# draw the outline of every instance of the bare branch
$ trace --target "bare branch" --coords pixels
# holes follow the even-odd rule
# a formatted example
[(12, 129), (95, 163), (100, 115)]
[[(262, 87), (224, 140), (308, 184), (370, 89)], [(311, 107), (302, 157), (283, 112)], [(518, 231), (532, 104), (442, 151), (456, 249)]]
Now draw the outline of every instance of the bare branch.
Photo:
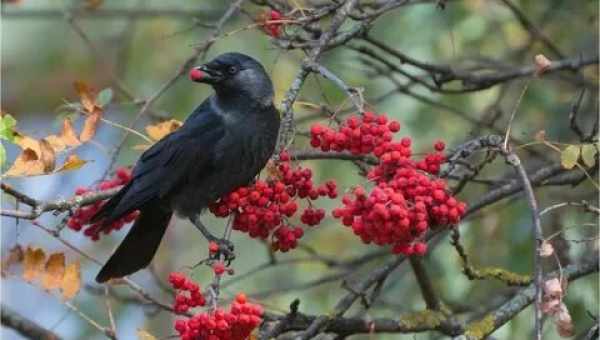
[[(535, 300), (536, 292), (536, 283), (532, 284), (514, 294), (512, 298), (493, 311), (479, 319), (468, 324), (466, 334), (472, 339), (483, 339), (488, 335), (492, 333), (514, 317)], [(570, 265), (564, 268), (561, 274), (563, 278), (572, 281), (582, 277), (599, 271), (599, 267), (598, 258), (593, 261)], [(559, 272), (552, 272), (547, 278), (559, 276)], [(480, 327), (483, 322), (486, 322), (489, 327)]]
[(307, 76), (310, 73), (311, 65), (317, 62), (321, 54), (334, 36), (339, 28), (347, 19), (350, 12), (357, 4), (359, 0), (348, 0), (337, 12), (332, 19), (329, 29), (321, 35), (318, 45), (311, 50), (308, 56), (303, 62), (291, 86), (288, 90), (281, 105), (282, 118), (277, 145), (276, 154), (278, 154), (289, 142), (293, 136), (293, 122), (294, 118), (293, 109), (293, 105)]
[(13, 189), (9, 185), (2, 184), (2, 190), (20, 200), (24, 198), (33, 209), (29, 212), (1, 209), (0, 215), (34, 220), (35, 219), (45, 212), (54, 211), (62, 212), (69, 211), (78, 207), (84, 206), (112, 197), (121, 188), (115, 188), (82, 195), (77, 195), (67, 199), (62, 199), (50, 201), (39, 201), (31, 198)]
[(56, 340), (63, 339), (53, 332), (43, 327), (31, 320), (20, 314), (4, 304), (2, 304), (0, 308), (1, 316), (1, 322), (3, 326), (11, 328), (26, 338), (34, 340)]

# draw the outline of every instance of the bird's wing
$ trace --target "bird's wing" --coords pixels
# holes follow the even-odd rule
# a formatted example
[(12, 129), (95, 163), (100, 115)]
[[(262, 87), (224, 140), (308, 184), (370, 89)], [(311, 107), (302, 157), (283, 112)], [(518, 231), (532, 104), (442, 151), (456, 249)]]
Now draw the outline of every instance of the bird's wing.
[(202, 105), (194, 113), (181, 128), (165, 137), (143, 153), (133, 170), (131, 182), (127, 185), (116, 195), (94, 216), (93, 220), (103, 219), (108, 224), (126, 214), (143, 206), (154, 199), (160, 199), (169, 193), (183, 181), (185, 181), (190, 171), (201, 176), (202, 172), (209, 171), (214, 163), (213, 147), (225, 134), (225, 127), (221, 117)]

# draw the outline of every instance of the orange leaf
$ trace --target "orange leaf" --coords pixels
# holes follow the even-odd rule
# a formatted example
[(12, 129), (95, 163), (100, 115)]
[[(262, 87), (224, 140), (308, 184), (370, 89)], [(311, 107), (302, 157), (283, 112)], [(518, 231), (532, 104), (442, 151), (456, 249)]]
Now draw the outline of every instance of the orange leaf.
[(183, 123), (180, 121), (173, 119), (166, 121), (153, 125), (148, 125), (145, 129), (147, 133), (151, 139), (157, 141), (181, 127)]
[(80, 265), (79, 260), (75, 262), (70, 264), (66, 267), (62, 281), (60, 286), (63, 296), (67, 300), (72, 299), (77, 294), (80, 289), (81, 285), (80, 269)]
[(22, 262), (24, 258), (24, 253), (21, 245), (17, 244), (10, 249), (8, 255), (2, 260), (1, 264), (2, 268), (1, 269), (1, 273), (2, 277), (5, 277), (10, 267), (14, 265)]
[(45, 172), (49, 172), (53, 170), (55, 166), (55, 155), (54, 150), (50, 144), (45, 140), (40, 140), (40, 144), (41, 154), (40, 159), (43, 163)]
[(37, 155), (33, 149), (27, 148), (19, 155), (11, 167), (5, 174), (7, 176), (31, 176), (40, 175), (44, 173), (44, 167)]
[(31, 282), (37, 278), (40, 274), (42, 272), (45, 258), (45, 252), (40, 248), (35, 248), (35, 249), (28, 246), (24, 254), (24, 266), (23, 277), (26, 281)]
[(80, 98), (80, 101), (84, 109), (87, 113), (92, 114), (97, 106), (95, 99), (96, 99), (96, 91), (91, 87), (87, 84), (81, 81), (75, 81), (74, 84), (75, 89), (78, 94)]
[(55, 152), (51, 145), (45, 140), (36, 140), (30, 137), (24, 136), (19, 136), (17, 139), (17, 144), (23, 148), (23, 152), (19, 155), (9, 170), (4, 174), (8, 176), (32, 176), (44, 174), (51, 172), (55, 166)]
[(57, 153), (69, 147), (76, 146), (80, 145), (81, 143), (72, 125), (71, 120), (67, 118), (63, 122), (62, 132), (58, 135), (51, 135), (45, 138), (50, 144)]
[(55, 289), (60, 287), (65, 273), (65, 257), (63, 253), (55, 253), (50, 255), (47, 262), (46, 262), (44, 275), (42, 279), (42, 286), (47, 290)]
[(80, 137), (81, 142), (87, 142), (93, 138), (95, 134), (102, 115), (102, 108), (96, 107), (92, 113), (86, 118)]

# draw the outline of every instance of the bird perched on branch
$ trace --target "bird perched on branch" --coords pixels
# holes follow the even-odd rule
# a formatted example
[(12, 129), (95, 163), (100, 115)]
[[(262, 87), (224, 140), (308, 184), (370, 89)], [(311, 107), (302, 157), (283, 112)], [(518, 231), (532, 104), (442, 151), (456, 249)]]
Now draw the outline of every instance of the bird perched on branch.
[(211, 202), (236, 188), (250, 183), (265, 165), (275, 149), (280, 120), (279, 114), (273, 104), (273, 84), (261, 64), (249, 56), (238, 53), (226, 53), (203, 65), (192, 69), (189, 74), (192, 81), (210, 84), (216, 92), (196, 108), (179, 129), (163, 138), (142, 154), (132, 171), (132, 180), (105, 204), (91, 221), (101, 221), (105, 226), (136, 209), (140, 214), (125, 238), (96, 277), (96, 281), (101, 283), (113, 278), (118, 278), (135, 272), (147, 266), (152, 260), (174, 212), (180, 216), (189, 218), (194, 224), (209, 240), (218, 240), (203, 227), (198, 217), (200, 213)]

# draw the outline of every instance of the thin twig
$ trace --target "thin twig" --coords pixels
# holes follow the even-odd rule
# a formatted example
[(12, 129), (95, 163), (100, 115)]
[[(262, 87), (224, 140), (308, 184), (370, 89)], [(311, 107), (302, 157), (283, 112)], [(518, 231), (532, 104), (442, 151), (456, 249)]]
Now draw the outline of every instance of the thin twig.
[(528, 87), (529, 87), (530, 79), (525, 83), (525, 84), (516, 102), (515, 103), (508, 122), (506, 130), (505, 135), (503, 146), (503, 150), (508, 150), (508, 146), (512, 125), (513, 121), (516, 115), (517, 111), (524, 96), (527, 91)]
[(110, 293), (108, 286), (104, 285), (105, 300), (104, 298), (107, 311), (109, 322), (110, 328), (112, 332), (112, 334), (116, 334), (116, 324), (112, 310), (110, 299), (111, 298)]
[(110, 328), (102, 326), (93, 319), (83, 312), (70, 302), (65, 300), (64, 305), (65, 305), (74, 312), (81, 318), (89, 324), (105, 335), (107, 337), (111, 339), (115, 340), (117, 339), (116, 334), (114, 334)]
[(543, 273), (541, 259), (540, 255), (543, 238), (541, 223), (539, 214), (537, 201), (533, 189), (531, 182), (522, 164), (520, 159), (516, 154), (505, 149), (506, 157), (507, 162), (514, 167), (522, 184), (527, 200), (528, 205), (531, 211), (534, 239), (534, 280), (535, 288), (534, 313), (535, 323), (534, 321), (535, 339), (542, 340), (542, 315), (541, 311), (542, 301), (542, 295)]

